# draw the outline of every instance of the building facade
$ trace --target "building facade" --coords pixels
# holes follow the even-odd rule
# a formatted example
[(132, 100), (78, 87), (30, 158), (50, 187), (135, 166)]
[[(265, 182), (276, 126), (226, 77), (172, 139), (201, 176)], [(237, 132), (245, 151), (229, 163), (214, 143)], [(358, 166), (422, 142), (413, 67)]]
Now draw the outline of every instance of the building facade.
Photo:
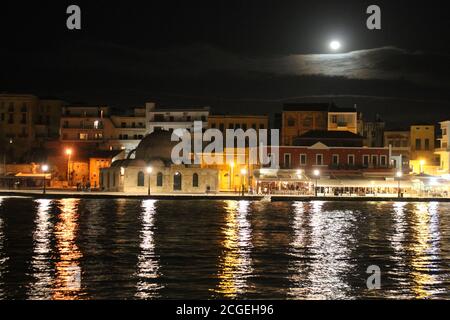
[(304, 104), (306, 103), (292, 103), (283, 105), (282, 120), (281, 144), (286, 145), (292, 145), (295, 138), (311, 130), (327, 130), (328, 112), (330, 105), (326, 103)]
[(384, 145), (384, 135), (385, 127), (386, 123), (382, 121), (376, 121), (374, 122), (364, 122), (363, 125), (363, 129), (361, 133), (361, 134), (364, 138), (364, 143), (363, 141), (364, 146), (371, 147), (383, 147)]
[(18, 95), (10, 94), (0, 94), (0, 148), (6, 152), (6, 161), (10, 162), (23, 161), (30, 161), (26, 155), (33, 149), (41, 148), (46, 141), (57, 138), (59, 133), (59, 120), (64, 103), (62, 100), (42, 99), (36, 96), (23, 94)]
[(194, 127), (194, 122), (199, 121), (203, 122), (203, 129), (206, 129), (208, 125), (208, 119), (210, 111), (210, 107), (158, 107), (154, 103), (150, 104), (147, 104), (148, 112), (148, 119), (149, 123), (148, 132), (149, 134), (157, 131), (172, 131), (178, 128), (192, 130)]
[(65, 144), (78, 148), (90, 148), (94, 149), (99, 148), (105, 148), (105, 142), (112, 131), (112, 125), (109, 116), (110, 109), (106, 106), (81, 106), (73, 105), (64, 107), (61, 118), (60, 137), (60, 141)]
[(364, 172), (378, 172), (382, 173), (390, 170), (390, 152), (389, 148), (351, 147), (334, 147), (325, 145), (324, 143), (319, 142), (311, 146), (282, 146), (279, 148), (280, 156), (280, 166), (284, 169), (299, 169), (310, 174), (315, 170), (320, 170), (323, 175), (347, 175), (351, 173)]
[[(123, 192), (137, 194), (148, 194), (149, 190), (153, 194), (181, 194), (185, 193), (194, 194), (198, 194), (213, 193), (218, 191), (218, 170), (201, 168), (200, 165), (177, 165), (172, 162), (171, 155), (172, 150), (176, 143), (171, 141), (172, 132), (163, 130), (157, 130), (144, 138), (136, 149), (136, 155), (134, 159), (127, 159), (114, 161), (110, 167), (101, 169), (100, 182), (102, 191), (117, 192)], [(151, 173), (147, 170), (151, 167)]]
[(252, 129), (256, 130), (269, 128), (269, 119), (267, 115), (210, 115), (208, 119), (208, 128), (218, 129), (223, 133), (225, 133), (227, 129), (242, 129), (245, 131), (248, 129)]
[[(392, 166), (396, 167), (401, 168), (405, 171), (409, 171), (410, 163), (411, 140), (410, 131), (406, 130), (389, 130), (384, 132), (384, 147), (390, 147), (392, 151), (392, 156), (396, 159)], [(396, 162), (402, 162), (400, 167), (400, 163)]]
[(410, 166), (413, 172), (417, 174), (425, 173), (430, 174), (436, 174), (437, 169), (439, 165), (439, 157), (435, 153), (435, 125), (413, 125), (410, 127), (411, 147), (411, 153)]
[(334, 106), (330, 106), (328, 113), (328, 131), (347, 131), (356, 134), (358, 133), (358, 114), (356, 108), (338, 108)]
[(440, 147), (435, 150), (435, 154), (439, 156), (440, 165), (439, 168), (439, 175), (450, 175), (450, 142), (449, 138), (450, 132), (450, 121), (444, 121), (440, 123), (441, 129), (441, 133), (442, 135), (440, 139)]

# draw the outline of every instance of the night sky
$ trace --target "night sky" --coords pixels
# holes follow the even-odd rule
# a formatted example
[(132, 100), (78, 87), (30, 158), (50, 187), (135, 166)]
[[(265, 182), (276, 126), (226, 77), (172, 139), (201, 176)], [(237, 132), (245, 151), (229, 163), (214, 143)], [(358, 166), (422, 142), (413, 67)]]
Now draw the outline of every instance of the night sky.
[[(447, 11), (436, 1), (422, 1), (416, 4), (410, 1), (205, 1), (59, 1), (2, 1), (0, 8), (0, 91), (16, 92), (58, 97), (70, 102), (101, 103), (124, 109), (141, 105), (146, 101), (154, 101), (166, 105), (210, 105), (214, 111), (222, 113), (271, 113), (280, 111), (283, 103), (295, 101), (328, 102), (333, 101), (344, 108), (356, 104), (369, 121), (378, 113), (393, 126), (410, 121), (435, 122), (450, 118), (450, 21)], [(80, 5), (82, 12), (82, 31), (66, 30), (66, 7), (71, 4)], [(378, 4), (382, 11), (382, 30), (372, 31), (366, 28), (366, 8), (371, 4)], [(332, 39), (339, 39), (343, 45), (342, 53), (332, 55), (328, 46)]]

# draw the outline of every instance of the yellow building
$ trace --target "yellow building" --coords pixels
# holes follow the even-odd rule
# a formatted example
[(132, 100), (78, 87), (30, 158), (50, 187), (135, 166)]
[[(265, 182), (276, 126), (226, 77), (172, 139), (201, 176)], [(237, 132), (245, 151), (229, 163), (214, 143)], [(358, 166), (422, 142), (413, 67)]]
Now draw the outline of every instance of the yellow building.
[(248, 129), (253, 129), (257, 130), (262, 129), (268, 129), (269, 125), (269, 119), (267, 115), (210, 115), (208, 118), (208, 128), (218, 129), (225, 134), (225, 130), (230, 129), (242, 129), (245, 131)]
[(292, 103), (290, 104), (285, 104), (283, 108), (282, 117), (282, 121), (281, 144), (288, 146), (292, 145), (294, 138), (295, 138), (311, 130), (327, 130), (327, 117), (330, 104), (326, 103), (325, 104), (319, 103), (308, 104), (300, 103)]
[(439, 156), (440, 160), (439, 169), (439, 175), (450, 175), (450, 143), (449, 139), (450, 131), (450, 121), (444, 121), (440, 123), (442, 135), (440, 139), (440, 148), (435, 149), (435, 154)]
[(435, 158), (434, 154), (435, 144), (435, 129), (434, 125), (414, 125), (410, 127), (411, 150), (411, 160), (424, 160), (428, 163), (434, 162)]
[(356, 108), (341, 108), (331, 107), (328, 113), (328, 131), (348, 131), (358, 135), (358, 116)]
[(413, 172), (419, 174), (419, 173), (432, 174), (432, 175), (436, 174), (438, 163), (438, 158), (435, 154), (435, 129), (434, 125), (414, 125), (410, 127), (411, 150), (410, 153), (410, 165)]
[[(207, 165), (203, 158), (201, 168), (214, 169), (218, 171), (218, 191), (223, 192), (238, 192), (242, 191), (242, 185), (246, 191), (246, 192), (255, 188), (255, 181), (253, 181), (253, 171), (260, 168), (260, 164), (249, 164), (249, 148), (238, 148), (230, 149), (224, 148), (224, 153), (220, 154), (216, 153), (215, 156), (221, 158), (223, 164), (219, 164)], [(233, 161), (227, 161), (226, 157), (227, 153), (234, 154)], [(244, 159), (245, 156), (245, 161), (240, 161), (239, 158)]]
[[(216, 154), (217, 157), (222, 157), (223, 165), (207, 165), (203, 164), (202, 167), (217, 170), (219, 175), (218, 183), (219, 191), (226, 192), (240, 192), (243, 184), (245, 190), (249, 190), (254, 187), (252, 179), (254, 170), (259, 168), (259, 165), (249, 165), (249, 147), (241, 148), (227, 149), (224, 145), (224, 154)], [(217, 129), (224, 133), (228, 129), (242, 129), (245, 131), (248, 129), (254, 129), (256, 130), (269, 128), (269, 117), (266, 115), (210, 115), (208, 119), (208, 128)], [(234, 154), (234, 161), (227, 161), (226, 156), (227, 153)], [(244, 163), (240, 163), (238, 157), (245, 157)]]

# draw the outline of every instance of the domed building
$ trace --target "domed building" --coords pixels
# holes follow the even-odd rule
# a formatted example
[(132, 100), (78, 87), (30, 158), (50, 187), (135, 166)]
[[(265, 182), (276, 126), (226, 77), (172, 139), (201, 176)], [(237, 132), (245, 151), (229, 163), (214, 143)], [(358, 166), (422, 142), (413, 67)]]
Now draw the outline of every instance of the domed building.
[(148, 194), (149, 186), (150, 181), (150, 190), (151, 194), (196, 194), (210, 192), (216, 192), (218, 189), (218, 171), (214, 169), (206, 169), (196, 165), (177, 165), (172, 162), (171, 154), (173, 149), (178, 143), (171, 141), (172, 132), (167, 131), (155, 131), (143, 139), (135, 150), (130, 153), (127, 159), (113, 162), (109, 168), (102, 169), (100, 179), (101, 187), (103, 191), (114, 192), (122, 192), (134, 194)]

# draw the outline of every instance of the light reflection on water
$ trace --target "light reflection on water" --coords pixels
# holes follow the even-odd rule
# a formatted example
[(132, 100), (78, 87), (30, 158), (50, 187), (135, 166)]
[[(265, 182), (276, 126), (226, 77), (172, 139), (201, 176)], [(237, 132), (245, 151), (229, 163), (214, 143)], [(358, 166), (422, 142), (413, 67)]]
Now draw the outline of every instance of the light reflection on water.
[(82, 271), (81, 273), (80, 260), (83, 257), (76, 243), (76, 236), (78, 229), (78, 218), (79, 214), (77, 209), (80, 201), (79, 199), (65, 199), (58, 202), (59, 208), (61, 211), (58, 217), (59, 220), (55, 227), (56, 251), (59, 256), (55, 265), (56, 270), (55, 279), (55, 285), (53, 293), (53, 299), (58, 300), (65, 299), (63, 300), (77, 299), (82, 297), (81, 291)]
[[(3, 284), (3, 276), (5, 272), (5, 265), (7, 258), (4, 253), (4, 246), (3, 221), (2, 216), (0, 216), (0, 299), (4, 299), (5, 293), (4, 295)], [(0, 208), (1, 210), (3, 199), (3, 197), (0, 197)]]
[(154, 227), (155, 204), (156, 201), (152, 200), (146, 200), (142, 202), (142, 228), (140, 237), (141, 239), (140, 247), (141, 251), (138, 257), (138, 262), (137, 266), (138, 270), (137, 274), (138, 278), (136, 298), (141, 299), (145, 299), (158, 298), (158, 292), (162, 287), (157, 283), (157, 279), (160, 277), (158, 256), (155, 253), (154, 233), (155, 225)]
[(51, 243), (51, 238), (53, 231), (53, 226), (51, 220), (49, 209), (51, 204), (51, 200), (41, 199), (43, 200), (36, 200), (38, 207), (35, 220), (35, 230), (33, 233), (33, 242), (34, 244), (32, 261), (31, 262), (32, 273), (34, 280), (30, 287), (29, 295), (30, 299), (50, 299), (52, 295), (53, 277), (53, 270), (51, 264), (51, 256), (52, 252)]
[(218, 288), (216, 292), (226, 298), (235, 298), (241, 294), (245, 294), (248, 287), (247, 280), (252, 273), (251, 259), (250, 255), (252, 246), (251, 239), (251, 226), (248, 220), (248, 213), (249, 201), (226, 201), (226, 211), (225, 224), (223, 231), (225, 238), (223, 242), (223, 255), (220, 260), (218, 277), (220, 281)]
[[(308, 235), (309, 241), (305, 243), (305, 235), (303, 231), (306, 227), (298, 224), (298, 216), (294, 228), (294, 232), (297, 236), (292, 246), (301, 250), (307, 249), (309, 258), (307, 264), (299, 267), (295, 270), (298, 274), (293, 276), (293, 283), (290, 294), (293, 298), (322, 299), (332, 298), (337, 299), (350, 298), (347, 293), (349, 290), (349, 285), (345, 279), (346, 273), (350, 271), (352, 267), (349, 259), (354, 241), (353, 236), (350, 229), (354, 220), (352, 211), (341, 211), (329, 212), (323, 208), (324, 202), (320, 201), (314, 201), (308, 213), (310, 216), (307, 223), (306, 229), (311, 233)], [(294, 204), (294, 209), (298, 215), (302, 215), (304, 211), (300, 203)], [(297, 289), (300, 284), (300, 289), (297, 293)]]
[[(189, 292), (184, 298), (206, 297), (231, 299), (238, 298), (340, 299), (371, 298), (450, 298), (450, 216), (450, 205), (446, 203), (331, 202), (255, 203), (247, 201), (214, 201), (170, 202), (146, 200), (43, 200), (0, 198), (0, 298), (25, 299), (153, 299), (179, 297), (184, 286)], [(365, 283), (367, 266), (378, 264), (382, 270), (382, 290), (369, 293)], [(194, 224), (178, 220), (171, 228), (174, 217), (184, 217), (197, 220)], [(200, 229), (186, 231), (185, 225)], [(186, 277), (183, 273), (187, 268), (190, 274)], [(184, 215), (174, 215), (178, 211)]]
[(414, 217), (413, 234), (416, 242), (411, 246), (412, 258), (411, 262), (413, 283), (412, 288), (417, 298), (427, 298), (438, 292), (431, 288), (439, 282), (435, 274), (439, 272), (439, 268), (435, 261), (439, 259), (438, 255), (439, 247), (439, 221), (438, 213), (436, 209), (437, 203), (415, 203)]

